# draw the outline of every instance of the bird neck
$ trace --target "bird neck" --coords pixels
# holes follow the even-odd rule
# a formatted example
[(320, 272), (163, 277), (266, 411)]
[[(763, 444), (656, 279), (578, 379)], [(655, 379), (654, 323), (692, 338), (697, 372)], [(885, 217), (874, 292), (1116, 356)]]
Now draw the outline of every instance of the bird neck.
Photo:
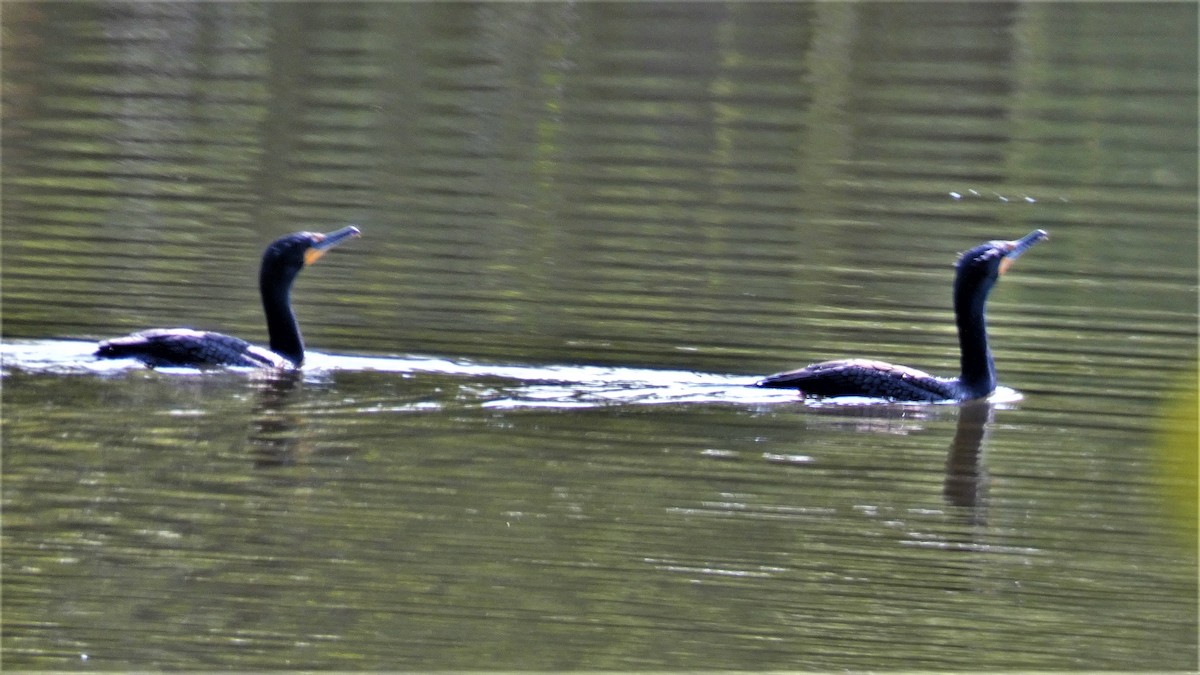
[(995, 389), (996, 381), (993, 359), (989, 347), (986, 326), (985, 307), (991, 284), (955, 284), (954, 307), (961, 354), (961, 373), (959, 381), (965, 398), (976, 398), (989, 395)]
[(260, 289), (269, 338), (269, 346), (271, 351), (287, 359), (297, 366), (301, 365), (304, 359), (304, 343), (290, 303), (290, 291), (293, 278), (287, 278), (273, 273), (265, 265), (260, 275)]

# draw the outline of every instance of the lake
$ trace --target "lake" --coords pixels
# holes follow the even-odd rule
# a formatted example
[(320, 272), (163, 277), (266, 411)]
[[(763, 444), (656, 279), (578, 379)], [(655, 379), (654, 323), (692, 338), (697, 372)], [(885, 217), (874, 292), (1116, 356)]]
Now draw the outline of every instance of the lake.
[[(3, 31), (3, 553), (1, 658), (8, 669), (1039, 670), (1196, 670), (1197, 660), (1196, 452), (1197, 319), (1197, 6), (1185, 3), (2, 3)], [(953, 376), (959, 363), (949, 292), (958, 253), (990, 239), (1015, 239), (1039, 227), (1050, 234), (997, 283), (988, 307), (1000, 395), (965, 405), (819, 401), (746, 386), (770, 373), (832, 358), (868, 356)], [(330, 231), (351, 223), (364, 232), (300, 274), (293, 301), (310, 353), (303, 372), (190, 371), (92, 359), (96, 340), (153, 327), (191, 326), (267, 343), (255, 277), (264, 245), (291, 230)]]

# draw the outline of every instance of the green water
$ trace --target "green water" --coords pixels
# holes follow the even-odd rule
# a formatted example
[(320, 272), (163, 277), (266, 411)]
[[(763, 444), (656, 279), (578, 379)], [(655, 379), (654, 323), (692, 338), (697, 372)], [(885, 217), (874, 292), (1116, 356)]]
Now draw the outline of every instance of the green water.
[[(1161, 404), (1194, 373), (1197, 347), (1197, 9), (1187, 4), (510, 3), (498, 4), (2, 3), (3, 51), (3, 666), (12, 669), (781, 669), (1196, 670), (1196, 553), (1164, 489), (1188, 464), (1154, 449)], [(1051, 234), (996, 285), (988, 314), (1001, 384), (1020, 393), (985, 406), (816, 406), (740, 388), (753, 377), (827, 358), (872, 356), (951, 376), (958, 364), (948, 293), (956, 252), (1037, 228)], [(91, 363), (80, 343), (148, 327), (190, 325), (266, 343), (254, 280), (262, 246), (284, 232), (355, 224), (365, 234), (302, 273), (294, 300), (314, 364), (302, 377), (174, 373)]]

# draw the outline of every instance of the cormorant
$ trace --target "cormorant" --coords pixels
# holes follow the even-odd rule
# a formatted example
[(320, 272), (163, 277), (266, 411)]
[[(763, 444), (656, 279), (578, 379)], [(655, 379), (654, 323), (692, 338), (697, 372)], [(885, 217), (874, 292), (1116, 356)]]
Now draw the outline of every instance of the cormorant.
[(300, 366), (304, 359), (304, 343), (290, 303), (291, 286), (301, 269), (317, 260), (328, 250), (360, 234), (358, 227), (348, 226), (327, 234), (300, 232), (289, 234), (274, 241), (264, 250), (259, 277), (259, 285), (270, 342), (268, 350), (231, 336), (185, 328), (147, 330), (122, 337), (100, 342), (95, 355), (102, 358), (136, 358), (151, 367), (212, 367), (227, 366), (287, 368)]
[(756, 383), (758, 387), (799, 389), (803, 395), (822, 397), (858, 396), (905, 401), (969, 400), (988, 396), (995, 390), (996, 382), (993, 358), (988, 345), (985, 317), (986, 300), (999, 275), (1005, 273), (1015, 260), (1034, 244), (1048, 237), (1046, 232), (1039, 229), (1016, 241), (991, 241), (963, 253), (957, 263), (953, 292), (953, 302), (961, 353), (961, 375), (956, 378), (938, 378), (911, 368), (868, 359), (853, 359), (822, 362), (797, 370), (772, 375)]

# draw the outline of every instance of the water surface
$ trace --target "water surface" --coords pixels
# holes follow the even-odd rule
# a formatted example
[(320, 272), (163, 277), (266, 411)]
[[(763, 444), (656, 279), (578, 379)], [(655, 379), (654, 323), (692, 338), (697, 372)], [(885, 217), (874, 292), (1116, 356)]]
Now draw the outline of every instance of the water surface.
[[(1187, 463), (1155, 449), (1161, 406), (1194, 380), (1197, 346), (1197, 10), (1190, 4), (538, 3), (534, 4), (5, 3), (3, 142), (3, 662), (12, 669), (302, 669), (1196, 669), (1196, 553), (1169, 497)], [(1016, 238), (1038, 227), (1051, 234), (997, 284), (988, 309), (1003, 398), (978, 405), (815, 404), (743, 386), (758, 376), (828, 358), (871, 356), (950, 376), (958, 365), (948, 294), (956, 253), (993, 238)], [(158, 371), (89, 359), (92, 341), (144, 328), (189, 325), (266, 343), (254, 280), (263, 245), (292, 229), (326, 231), (352, 223), (364, 233), (301, 274), (295, 307), (312, 353), (302, 374)]]

